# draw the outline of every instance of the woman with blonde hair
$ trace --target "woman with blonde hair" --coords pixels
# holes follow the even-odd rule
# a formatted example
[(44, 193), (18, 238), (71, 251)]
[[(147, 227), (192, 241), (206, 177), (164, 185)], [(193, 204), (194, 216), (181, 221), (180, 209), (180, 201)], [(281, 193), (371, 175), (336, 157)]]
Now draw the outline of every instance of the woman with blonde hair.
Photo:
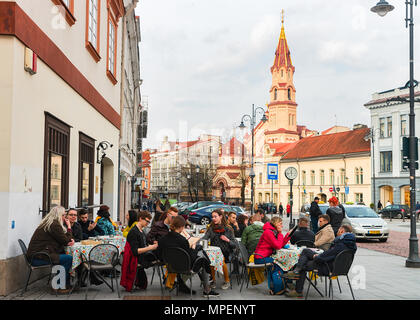
[(72, 264), (72, 256), (64, 254), (64, 246), (71, 246), (75, 244), (71, 230), (71, 225), (69, 221), (66, 217), (65, 209), (61, 206), (56, 206), (45, 216), (34, 233), (30, 241), (27, 252), (29, 259), (32, 259), (32, 265), (37, 266), (44, 265), (49, 263), (48, 257), (43, 255), (33, 255), (38, 252), (45, 252), (50, 256), (51, 262), (55, 265), (61, 265), (65, 268), (66, 274), (66, 289), (59, 289), (57, 293), (66, 293), (70, 290), (69, 285), (69, 274)]
[(264, 224), (263, 228), (263, 232), (254, 253), (255, 254), (254, 261), (255, 264), (261, 264), (272, 263), (273, 268), (267, 278), (269, 292), (271, 295), (276, 294), (280, 294), (284, 292), (284, 290), (281, 292), (274, 292), (271, 286), (271, 276), (275, 271), (279, 271), (280, 267), (279, 267), (274, 263), (274, 259), (271, 257), (274, 252), (282, 248), (287, 244), (290, 239), (289, 232), (283, 237), (282, 231), (283, 223), (282, 218), (278, 217), (273, 217), (270, 221)]

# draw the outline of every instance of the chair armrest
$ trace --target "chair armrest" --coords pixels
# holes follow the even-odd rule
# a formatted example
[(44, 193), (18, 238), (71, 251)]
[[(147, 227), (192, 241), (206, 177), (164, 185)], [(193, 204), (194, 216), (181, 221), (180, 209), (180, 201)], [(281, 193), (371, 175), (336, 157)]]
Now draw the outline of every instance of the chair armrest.
[(50, 265), (53, 265), (50, 255), (46, 252), (38, 252), (34, 253), (31, 257), (31, 263), (30, 261), (31, 267), (33, 262), (33, 261), (35, 257), (40, 256), (46, 257)]

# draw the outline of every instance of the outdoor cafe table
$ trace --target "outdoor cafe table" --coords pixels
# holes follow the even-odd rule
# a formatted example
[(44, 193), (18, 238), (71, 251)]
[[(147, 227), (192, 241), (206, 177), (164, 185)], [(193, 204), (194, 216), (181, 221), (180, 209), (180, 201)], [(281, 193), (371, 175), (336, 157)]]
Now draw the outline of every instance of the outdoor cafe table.
[[(80, 242), (76, 242), (73, 246), (65, 246), (65, 253), (72, 256), (73, 258), (71, 270), (72, 273), (82, 262), (82, 255), (84, 255), (87, 261), (90, 251), (93, 249), (94, 245), (84, 245)], [(126, 239), (122, 236), (116, 236), (112, 237), (108, 236), (100, 236), (98, 240), (106, 244), (111, 244), (115, 245), (118, 249), (120, 254), (124, 250)], [(91, 257), (96, 261), (105, 263), (109, 263), (111, 256), (106, 254), (105, 250), (100, 250), (98, 253), (100, 256)]]
[[(297, 263), (299, 259), (301, 252), (306, 248), (304, 247), (298, 247), (291, 245), (289, 249), (282, 248), (282, 249), (276, 251), (276, 253), (272, 256), (274, 259), (274, 263), (275, 263), (285, 272), (290, 271)], [(316, 253), (322, 253), (323, 251), (324, 250), (318, 249), (314, 249)]]
[(210, 265), (215, 268), (217, 272), (223, 273), (223, 263), (224, 259), (223, 254), (220, 248), (215, 246), (209, 246), (205, 249), (204, 249), (210, 259)]

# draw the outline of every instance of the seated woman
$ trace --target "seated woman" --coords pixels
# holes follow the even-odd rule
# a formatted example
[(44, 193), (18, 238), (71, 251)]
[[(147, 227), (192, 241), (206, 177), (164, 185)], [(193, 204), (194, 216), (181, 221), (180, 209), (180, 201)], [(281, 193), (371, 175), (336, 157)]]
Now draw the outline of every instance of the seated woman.
[(98, 210), (97, 216), (98, 214), (99, 219), (97, 219), (97, 225), (104, 231), (104, 235), (108, 236), (110, 235), (114, 236), (116, 234), (114, 225), (110, 217), (110, 214), (108, 210)]
[(129, 210), (127, 214), (126, 215), (126, 219), (128, 220), (128, 224), (126, 228), (123, 231), (123, 235), (126, 239), (130, 230), (137, 224), (138, 220), (138, 212), (135, 210)]
[(40, 252), (46, 252), (50, 257), (53, 264), (63, 266), (66, 273), (66, 288), (55, 290), (59, 293), (68, 293), (70, 290), (70, 279), (69, 274), (72, 264), (72, 256), (64, 254), (64, 246), (71, 246), (75, 244), (71, 230), (71, 225), (69, 221), (66, 217), (66, 213), (64, 208), (60, 206), (56, 206), (45, 216), (34, 233), (29, 244), (27, 254), (30, 260), (33, 258), (32, 263), (33, 266), (41, 266), (49, 263), (48, 258), (42, 255), (36, 256), (35, 253)]
[(212, 290), (208, 282), (211, 271), (210, 265), (210, 261), (206, 254), (202, 252), (202, 247), (197, 245), (194, 250), (191, 248), (187, 239), (182, 235), (186, 224), (185, 219), (181, 216), (175, 216), (172, 220), (169, 233), (161, 238), (158, 243), (158, 249), (159, 255), (162, 255), (165, 248), (171, 248), (175, 247), (184, 249), (190, 257), (191, 263), (191, 267), (194, 272), (198, 273), (203, 285), (203, 297), (218, 296), (220, 294)]
[[(212, 212), (212, 221), (204, 236), (203, 235), (202, 240), (210, 240), (212, 246), (220, 247), (222, 251), (224, 257), (223, 270), (224, 278), (224, 282), (221, 288), (224, 290), (228, 289), (230, 287), (229, 272), (225, 261), (230, 261), (230, 257), (231, 255), (237, 247), (237, 245), (232, 228), (229, 227), (223, 212), (217, 209)], [(212, 288), (216, 287), (215, 269), (212, 267), (211, 271), (212, 275), (212, 280), (211, 284)]]
[(102, 205), (98, 211), (97, 214), (97, 218), (96, 216), (95, 222), (97, 223), (102, 217), (107, 216), (109, 221), (111, 222), (111, 223), (115, 230), (116, 229), (118, 228), (118, 224), (111, 219), (109, 211), (111, 209), (106, 205)]
[[(270, 271), (272, 273), (280, 269), (278, 265), (274, 263), (273, 264), (274, 260), (271, 256), (275, 250), (278, 250), (282, 248), (287, 244), (290, 239), (288, 232), (284, 237), (282, 231), (282, 218), (278, 217), (273, 217), (270, 221), (264, 224), (263, 228), (263, 232), (257, 246), (255, 250), (254, 263), (259, 264), (272, 263), (274, 269)], [(270, 276), (268, 276), (268, 285), (271, 295), (273, 292), (271, 289), (271, 285)]]
[[(146, 236), (143, 230), (152, 220), (151, 214), (147, 211), (139, 211), (138, 220), (135, 226), (130, 231), (127, 236), (127, 240), (124, 251), (123, 261), (121, 269), (121, 280), (120, 282), (121, 286), (125, 287), (127, 291), (131, 291), (134, 284), (143, 289), (147, 289), (147, 277), (144, 269), (151, 262), (147, 253), (157, 249), (158, 246), (157, 242), (147, 246)], [(143, 267), (137, 268), (138, 263)], [(137, 279), (136, 283), (133, 282)]]

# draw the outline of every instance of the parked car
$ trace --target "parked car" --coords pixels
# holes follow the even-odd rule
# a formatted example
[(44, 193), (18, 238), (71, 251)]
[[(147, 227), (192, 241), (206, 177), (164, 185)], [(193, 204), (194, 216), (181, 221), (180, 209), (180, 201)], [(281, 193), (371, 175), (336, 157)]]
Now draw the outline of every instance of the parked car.
[(396, 218), (401, 219), (404, 214), (405, 219), (410, 217), (410, 210), (408, 206), (406, 205), (396, 204), (392, 204), (394, 205), (389, 205), (379, 211), (379, 215), (380, 214), (385, 218)]
[[(381, 242), (386, 242), (389, 236), (389, 229), (387, 223), (376, 213), (369, 207), (361, 205), (343, 205), (345, 212), (345, 217), (343, 220), (342, 224), (347, 223), (351, 225), (353, 229), (356, 239), (377, 239)], [(323, 214), (325, 214), (329, 206), (325, 204), (320, 204), (319, 207)]]
[(214, 210), (220, 208), (222, 208), (226, 211), (224, 212), (233, 211), (233, 207), (225, 205), (222, 203), (220, 204), (215, 204), (197, 209), (195, 209), (190, 212), (189, 211), (188, 219), (189, 221), (197, 224), (206, 225), (210, 224), (212, 220), (212, 216), (211, 215)]
[(239, 206), (231, 206), (233, 210), (233, 211), (237, 213), (237, 217), (238, 216), (242, 214), (246, 214), (245, 210), (243, 210), (245, 209)]
[(220, 201), (200, 201), (193, 203), (182, 210), (178, 213), (181, 215), (187, 220), (190, 212), (193, 210), (212, 205), (224, 205), (224, 203)]

